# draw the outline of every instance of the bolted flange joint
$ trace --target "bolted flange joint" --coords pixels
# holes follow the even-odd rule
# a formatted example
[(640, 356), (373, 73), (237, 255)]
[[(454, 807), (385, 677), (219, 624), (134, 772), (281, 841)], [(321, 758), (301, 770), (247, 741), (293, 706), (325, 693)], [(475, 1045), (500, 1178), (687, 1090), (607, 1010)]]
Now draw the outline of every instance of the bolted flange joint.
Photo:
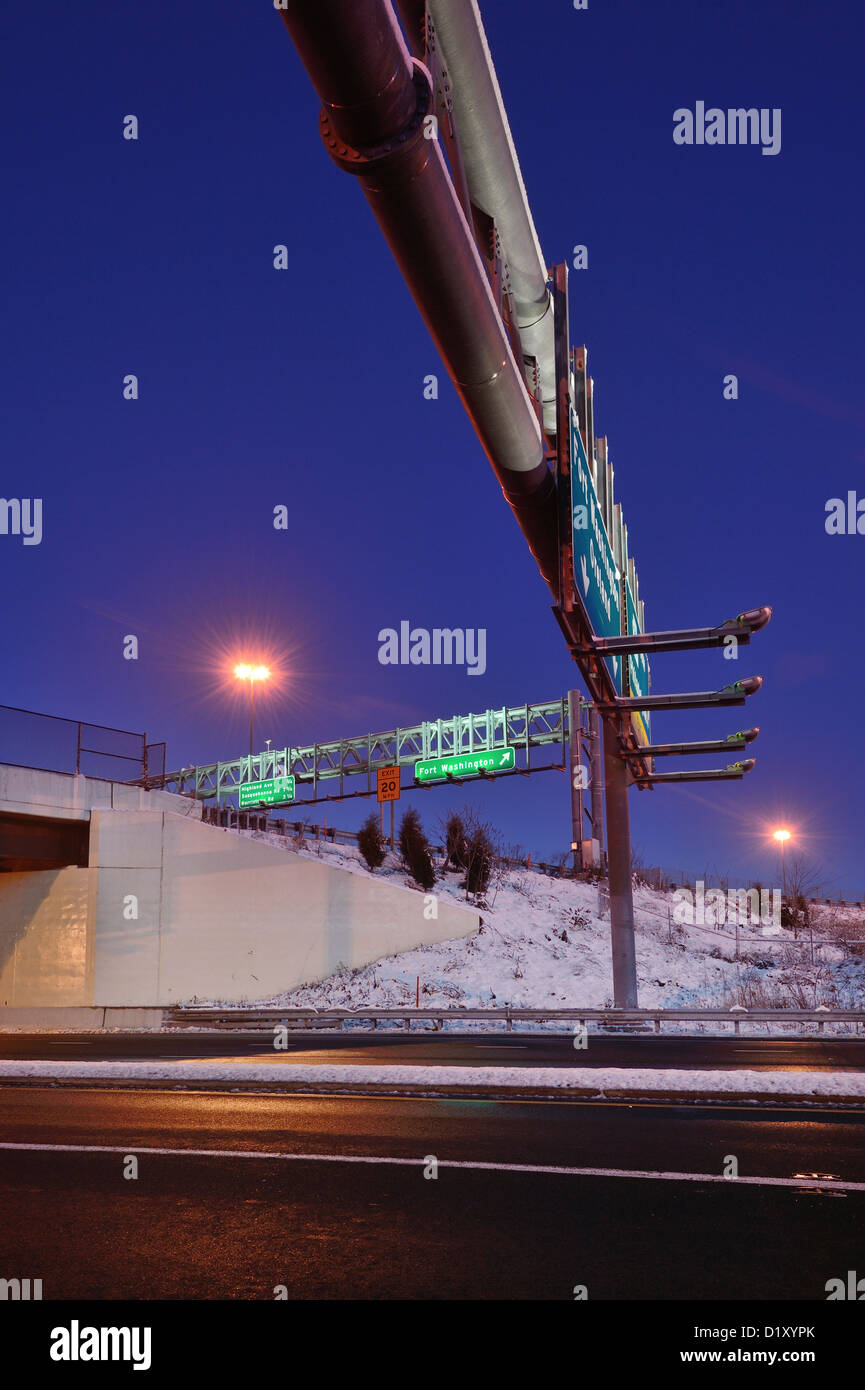
[(336, 130), (329, 111), (323, 107), (319, 119), (319, 128), (327, 152), (337, 165), (345, 171), (360, 176), (385, 174), (398, 167), (415, 152), (419, 144), (429, 138), (424, 124), (427, 117), (431, 115), (434, 101), (431, 75), (425, 66), (414, 58), (412, 80), (417, 99), (414, 113), (409, 121), (386, 141), (369, 147), (353, 147), (341, 139)]

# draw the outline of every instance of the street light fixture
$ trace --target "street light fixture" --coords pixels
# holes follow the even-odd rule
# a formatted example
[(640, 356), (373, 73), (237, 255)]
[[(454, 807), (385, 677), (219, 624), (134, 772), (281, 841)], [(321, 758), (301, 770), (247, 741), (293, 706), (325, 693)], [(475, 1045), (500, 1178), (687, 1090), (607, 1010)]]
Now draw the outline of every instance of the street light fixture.
[(781, 858), (782, 880), (782, 901), (786, 896), (785, 863), (785, 847), (786, 843), (791, 837), (791, 833), (788, 829), (779, 828), (773, 832), (773, 839), (779, 843)]
[(263, 665), (252, 666), (248, 664), (239, 664), (234, 669), (234, 674), (239, 680), (249, 681), (250, 719), (249, 754), (253, 757), (254, 747), (254, 694), (255, 682), (268, 679), (271, 675), (269, 668)]

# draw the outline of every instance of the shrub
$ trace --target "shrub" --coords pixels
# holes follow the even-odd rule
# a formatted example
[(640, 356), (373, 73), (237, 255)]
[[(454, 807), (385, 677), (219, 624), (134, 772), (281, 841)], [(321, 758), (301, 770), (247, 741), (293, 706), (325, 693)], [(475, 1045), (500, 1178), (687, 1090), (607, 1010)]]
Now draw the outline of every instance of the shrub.
[(405, 812), (400, 825), (399, 836), (400, 854), (404, 866), (418, 885), (426, 891), (430, 891), (435, 885), (435, 874), (429, 845), (421, 825), (417, 809), (411, 808)]
[(485, 825), (477, 824), (473, 828), (466, 845), (466, 890), (477, 896), (481, 895), (488, 889), (494, 861), (494, 847)]
[(452, 812), (448, 815), (445, 827), (445, 846), (447, 859), (456, 869), (465, 869), (467, 865), (467, 836), (464, 822), (461, 816), (456, 812)]
[(373, 871), (384, 862), (386, 850), (386, 843), (380, 828), (379, 818), (375, 813), (371, 813), (363, 823), (358, 834), (358, 847), (369, 868)]

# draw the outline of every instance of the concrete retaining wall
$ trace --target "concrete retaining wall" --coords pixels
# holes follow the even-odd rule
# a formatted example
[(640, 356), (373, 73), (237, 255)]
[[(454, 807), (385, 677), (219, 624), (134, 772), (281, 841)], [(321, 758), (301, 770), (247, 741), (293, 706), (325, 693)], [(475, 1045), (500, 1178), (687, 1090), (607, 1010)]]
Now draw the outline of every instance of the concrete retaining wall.
[(103, 1029), (127, 1029), (135, 1031), (158, 1031), (163, 1027), (165, 1015), (163, 1009), (147, 1008), (63, 1007), (0, 1007), (0, 1029), (20, 1029), (26, 1031), (48, 1031), (63, 1030), (92, 1031)]
[[(424, 894), (205, 825), (193, 814), (201, 809), (174, 796), (123, 788), (139, 797), (165, 796), (169, 804), (180, 802), (181, 814), (157, 809), (100, 809), (90, 797), (90, 867), (0, 874), (0, 1007), (161, 1006), (200, 1000), (227, 1002), (255, 1001), (398, 952), (477, 932), (478, 913), (445, 901), (436, 902), (437, 918), (427, 919)], [(80, 810), (67, 798), (63, 809), (76, 815)], [(47, 804), (40, 800), (38, 814), (46, 814)], [(17, 792), (6, 780), (4, 794)]]
[(93, 1002), (90, 952), (92, 943), (89, 927), (94, 915), (96, 878), (92, 869), (68, 868), (0, 874), (0, 1005), (86, 1005)]

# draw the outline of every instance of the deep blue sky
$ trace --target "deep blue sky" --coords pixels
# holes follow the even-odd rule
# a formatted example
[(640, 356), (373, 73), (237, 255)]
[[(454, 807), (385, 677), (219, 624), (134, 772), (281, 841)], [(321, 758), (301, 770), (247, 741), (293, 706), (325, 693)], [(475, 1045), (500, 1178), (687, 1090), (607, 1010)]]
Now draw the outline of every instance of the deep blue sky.
[[(36, 548), (0, 535), (1, 702), (136, 729), (167, 740), (170, 766), (244, 752), (244, 704), (216, 686), (216, 657), (280, 647), (288, 680), (257, 727), (277, 744), (334, 738), (455, 712), (558, 697), (576, 680), (535, 567), (358, 187), (330, 163), (317, 136), (317, 99), (271, 4), (153, 0), (144, 8), (86, 1), (78, 6), (16, 7), (4, 19), (2, 268), (8, 307), (2, 379), (4, 442), (0, 494), (44, 499), (44, 541)], [(577, 13), (567, 0), (485, 0), (483, 13), (541, 242), (550, 264), (586, 242), (590, 268), (571, 274), (571, 336), (587, 344), (596, 390), (596, 433), (607, 433), (651, 628), (711, 623), (766, 601), (776, 607), (772, 626), (731, 664), (715, 652), (656, 659), (654, 690), (709, 688), (756, 671), (767, 683), (746, 709), (656, 718), (659, 737), (707, 737), (758, 722), (757, 770), (742, 783), (632, 793), (633, 838), (648, 863), (725, 871), (741, 884), (772, 870), (766, 830), (783, 818), (820, 866), (825, 888), (863, 893), (860, 698), (865, 670), (859, 615), (865, 537), (824, 534), (825, 500), (865, 486), (863, 374), (863, 14), (857, 0), (604, 2)], [(569, 844), (568, 789), (562, 773), (506, 781), (475, 796), (511, 840), (546, 855)], [(379, 666), (376, 632), (405, 618), (417, 625), (487, 628), (488, 673)], [(782, 108), (782, 151), (674, 146), (672, 111), (696, 104)], [(369, 807), (360, 801), (326, 808), (330, 819), (350, 827)], [(430, 824), (453, 798), (444, 792), (419, 795)], [(272, 246), (287, 243), (294, 269), (272, 269)], [(123, 634), (140, 636), (140, 661), (122, 660)], [(722, 399), (724, 373), (739, 372), (740, 400)], [(441, 399), (422, 399), (425, 373), (441, 375)], [(142, 398), (124, 403), (120, 383), (137, 372)], [(289, 533), (273, 531), (272, 508), (289, 506)], [(121, 139), (125, 114), (140, 117), (139, 141)]]

